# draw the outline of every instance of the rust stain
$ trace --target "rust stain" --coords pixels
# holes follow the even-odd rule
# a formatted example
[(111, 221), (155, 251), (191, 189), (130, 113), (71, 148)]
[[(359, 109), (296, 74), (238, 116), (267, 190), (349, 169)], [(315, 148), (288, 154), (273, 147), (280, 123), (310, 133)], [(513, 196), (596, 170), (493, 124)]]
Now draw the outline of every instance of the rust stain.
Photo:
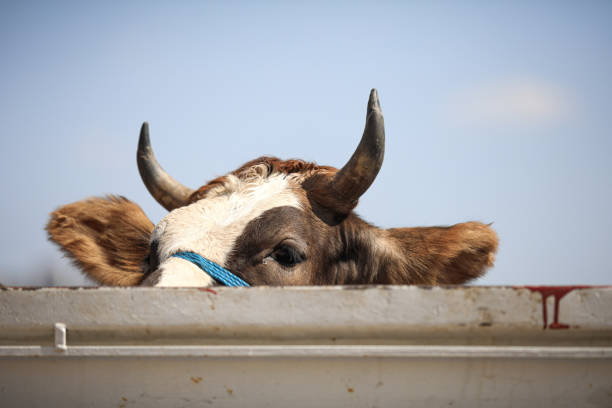
[(352, 393), (354, 392), (354, 389), (352, 387), (348, 387), (347, 390), (347, 392)]
[(214, 290), (210, 288), (198, 288), (198, 290), (207, 292), (217, 295), (217, 292)]
[(190, 379), (194, 384), (198, 384), (202, 381), (202, 377), (192, 377), (194, 376), (190, 377)]
[(226, 388), (226, 391), (228, 395), (232, 395), (233, 394), (233, 390), (228, 388)]
[(129, 400), (125, 397), (121, 397), (122, 400), (126, 402)]
[[(531, 291), (540, 293), (542, 300), (543, 324), (543, 329), (568, 329), (570, 326), (559, 322), (559, 304), (561, 299), (570, 292), (576, 289), (581, 289), (590, 288), (593, 286), (525, 286), (525, 288)], [(548, 325), (547, 306), (547, 299), (550, 295), (554, 297), (554, 305), (553, 322)]]

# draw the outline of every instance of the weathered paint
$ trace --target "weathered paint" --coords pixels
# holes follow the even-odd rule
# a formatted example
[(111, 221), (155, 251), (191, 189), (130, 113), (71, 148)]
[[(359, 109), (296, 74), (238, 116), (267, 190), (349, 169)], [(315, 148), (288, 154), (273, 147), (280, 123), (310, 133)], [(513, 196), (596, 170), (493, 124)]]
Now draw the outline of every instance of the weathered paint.
[(206, 292), (212, 293), (216, 295), (217, 293), (214, 289), (208, 288), (200, 288), (198, 289)]

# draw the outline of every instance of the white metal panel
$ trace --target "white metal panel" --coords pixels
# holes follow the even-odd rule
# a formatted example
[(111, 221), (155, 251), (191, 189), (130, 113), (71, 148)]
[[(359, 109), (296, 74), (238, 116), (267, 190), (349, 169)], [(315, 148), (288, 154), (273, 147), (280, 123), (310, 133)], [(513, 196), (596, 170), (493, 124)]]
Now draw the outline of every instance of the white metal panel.
[(313, 287), (305, 288), (217, 288), (213, 290), (137, 288), (123, 289), (11, 289), (0, 291), (0, 398), (3, 406), (280, 406), (394, 406), (515, 407), (520, 406), (559, 407), (612, 406), (612, 288), (516, 288), (504, 287), (430, 288), (406, 287)]

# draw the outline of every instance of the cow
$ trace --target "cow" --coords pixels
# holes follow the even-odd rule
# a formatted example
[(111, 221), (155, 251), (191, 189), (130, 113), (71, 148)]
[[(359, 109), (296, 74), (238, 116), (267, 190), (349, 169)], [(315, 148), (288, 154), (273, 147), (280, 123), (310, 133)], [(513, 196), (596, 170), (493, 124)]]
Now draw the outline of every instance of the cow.
[(482, 275), (493, 263), (498, 244), (497, 234), (486, 223), (468, 222), (447, 226), (381, 229), (363, 220), (354, 211), (360, 197), (375, 179), (383, 162), (385, 138), (384, 122), (377, 92), (373, 88), (368, 101), (365, 129), (359, 145), (347, 163), (340, 169), (299, 160), (283, 160), (273, 157), (260, 157), (221, 177), (216, 178), (196, 190), (184, 186), (171, 177), (158, 163), (151, 148), (148, 123), (142, 124), (137, 153), (137, 163), (142, 180), (151, 194), (169, 213), (155, 226), (138, 205), (121, 196), (91, 198), (64, 206), (52, 212), (46, 228), (48, 235), (86, 275), (103, 285), (205, 287), (225, 283), (200, 263), (181, 255), (189, 254), (248, 285), (337, 285), (360, 284), (414, 284), (429, 285), (462, 284)]

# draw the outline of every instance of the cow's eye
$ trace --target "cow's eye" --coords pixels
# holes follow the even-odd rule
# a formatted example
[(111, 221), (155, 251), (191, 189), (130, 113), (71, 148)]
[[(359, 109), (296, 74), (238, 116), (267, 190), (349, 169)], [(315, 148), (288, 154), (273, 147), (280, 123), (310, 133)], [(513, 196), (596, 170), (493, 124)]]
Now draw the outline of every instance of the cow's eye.
[(280, 245), (274, 250), (270, 256), (277, 262), (283, 266), (288, 267), (292, 267), (299, 263), (303, 262), (306, 257), (295, 248), (291, 246), (285, 245)]

